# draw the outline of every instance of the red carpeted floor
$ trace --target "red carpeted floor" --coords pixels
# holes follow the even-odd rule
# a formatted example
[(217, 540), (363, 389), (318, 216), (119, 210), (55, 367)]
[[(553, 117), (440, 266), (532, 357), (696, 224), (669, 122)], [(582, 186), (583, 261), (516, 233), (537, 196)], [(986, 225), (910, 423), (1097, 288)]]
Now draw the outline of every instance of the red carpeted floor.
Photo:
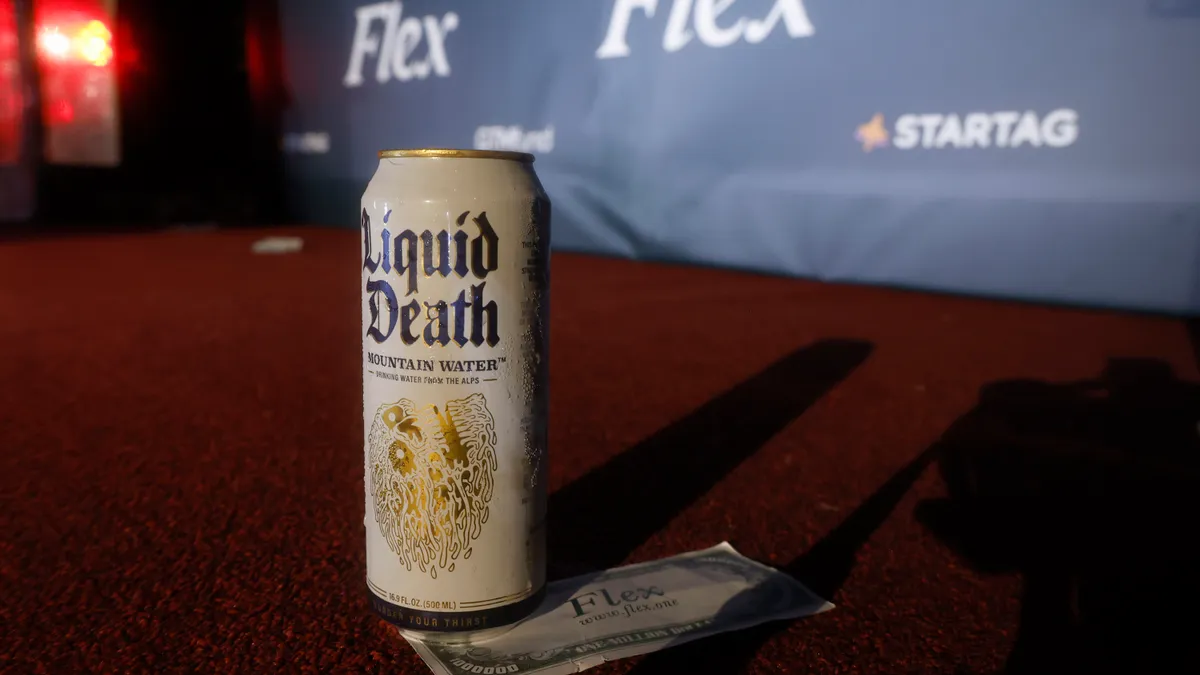
[[(607, 665), (592, 672), (993, 673), (1005, 668), (1034, 672), (1169, 672), (1159, 655), (1194, 656), (1187, 620), (1163, 618), (1170, 608), (1189, 613), (1195, 518), (1196, 364), (1186, 325), (1169, 319), (966, 299), (562, 254), (553, 261), (551, 542), (554, 574), (675, 554), (728, 540), (747, 555), (787, 570), (838, 604), (831, 612)], [(358, 243), (355, 232), (304, 228), (305, 250), (296, 256), (254, 256), (249, 249), (258, 232), (172, 233), (0, 243), (0, 671), (19, 673), (426, 672), (410, 648), (368, 613), (364, 597)]]

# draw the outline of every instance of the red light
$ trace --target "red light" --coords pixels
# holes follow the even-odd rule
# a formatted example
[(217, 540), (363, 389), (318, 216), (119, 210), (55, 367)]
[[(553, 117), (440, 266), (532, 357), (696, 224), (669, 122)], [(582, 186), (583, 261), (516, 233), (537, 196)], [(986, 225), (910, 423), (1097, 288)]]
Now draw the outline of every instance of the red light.
[(75, 117), (74, 109), (70, 102), (65, 100), (60, 100), (53, 103), (49, 108), (51, 118), (53, 122), (65, 124), (71, 123)]
[(71, 44), (70, 38), (60, 32), (58, 26), (42, 28), (38, 33), (37, 44), (42, 54), (52, 60), (60, 60), (66, 58), (70, 52)]
[(33, 4), (36, 38), (35, 45), (41, 78), (39, 84), (44, 132), (42, 159), (45, 163), (85, 166), (115, 166), (120, 163), (118, 90), (116, 58), (121, 58), (126, 49), (115, 49), (111, 16), (116, 0), (28, 0)]
[(77, 37), (80, 53), (84, 59), (97, 66), (104, 66), (111, 60), (113, 52), (111, 45), (112, 33), (102, 21), (94, 20), (84, 26)]
[(94, 20), (65, 26), (49, 23), (40, 27), (38, 31), (37, 43), (40, 54), (49, 61), (62, 62), (75, 59), (100, 67), (107, 65), (113, 57), (112, 34), (103, 21)]

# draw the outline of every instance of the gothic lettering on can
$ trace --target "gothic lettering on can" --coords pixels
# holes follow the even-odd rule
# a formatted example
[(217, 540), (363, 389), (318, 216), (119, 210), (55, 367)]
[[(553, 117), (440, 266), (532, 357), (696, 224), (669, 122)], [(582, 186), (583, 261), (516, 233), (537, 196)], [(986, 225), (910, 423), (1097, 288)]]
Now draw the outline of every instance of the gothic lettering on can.
[[(407, 346), (420, 341), (429, 346), (446, 346), (452, 342), (461, 348), (467, 345), (495, 347), (499, 342), (499, 308), (494, 300), (486, 300), (486, 277), (498, 268), (499, 244), (498, 237), (485, 212), (465, 212), (455, 219), (455, 232), (405, 229), (393, 233), (387, 226), (392, 211), (383, 215), (384, 226), (374, 237), (368, 212), (363, 208), (361, 218), (364, 249), (363, 269), (370, 275), (382, 272), (378, 277), (369, 276), (365, 286), (370, 320), (366, 334), (378, 344), (395, 336)], [(452, 298), (403, 300), (419, 292), (421, 279), (453, 277), (477, 280)], [(468, 221), (474, 225), (474, 236), (468, 235)]]

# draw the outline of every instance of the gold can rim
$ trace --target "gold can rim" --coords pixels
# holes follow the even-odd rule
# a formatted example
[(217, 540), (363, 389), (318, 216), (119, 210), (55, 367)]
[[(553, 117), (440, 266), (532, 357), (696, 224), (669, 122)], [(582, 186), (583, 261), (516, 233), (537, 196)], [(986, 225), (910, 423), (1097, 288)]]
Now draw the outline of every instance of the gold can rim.
[(447, 158), (470, 159), (495, 159), (531, 163), (535, 161), (534, 154), (512, 151), (452, 149), (446, 148), (422, 148), (420, 149), (389, 149), (379, 151), (378, 155), (380, 159), (389, 158)]

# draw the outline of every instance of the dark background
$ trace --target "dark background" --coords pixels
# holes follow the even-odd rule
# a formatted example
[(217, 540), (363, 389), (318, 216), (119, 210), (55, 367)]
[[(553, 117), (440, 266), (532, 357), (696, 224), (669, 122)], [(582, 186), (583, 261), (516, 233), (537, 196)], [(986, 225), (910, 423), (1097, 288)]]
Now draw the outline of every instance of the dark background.
[[(285, 99), (281, 75), (277, 4), (274, 0), (220, 0), (199, 3), (152, 0), (118, 0), (113, 30), (119, 91), (121, 163), (115, 168), (48, 165), (37, 156), (30, 158), (37, 183), (35, 216), (16, 230), (44, 232), (113, 229), (146, 229), (166, 225), (210, 223), (231, 226), (282, 222), (289, 215), (283, 210), (279, 118)], [(42, 134), (36, 107), (31, 109), (30, 148), (40, 150)], [(30, 0), (17, 0), (21, 28), (30, 32)], [(28, 67), (26, 75), (36, 92), (37, 69)]]

